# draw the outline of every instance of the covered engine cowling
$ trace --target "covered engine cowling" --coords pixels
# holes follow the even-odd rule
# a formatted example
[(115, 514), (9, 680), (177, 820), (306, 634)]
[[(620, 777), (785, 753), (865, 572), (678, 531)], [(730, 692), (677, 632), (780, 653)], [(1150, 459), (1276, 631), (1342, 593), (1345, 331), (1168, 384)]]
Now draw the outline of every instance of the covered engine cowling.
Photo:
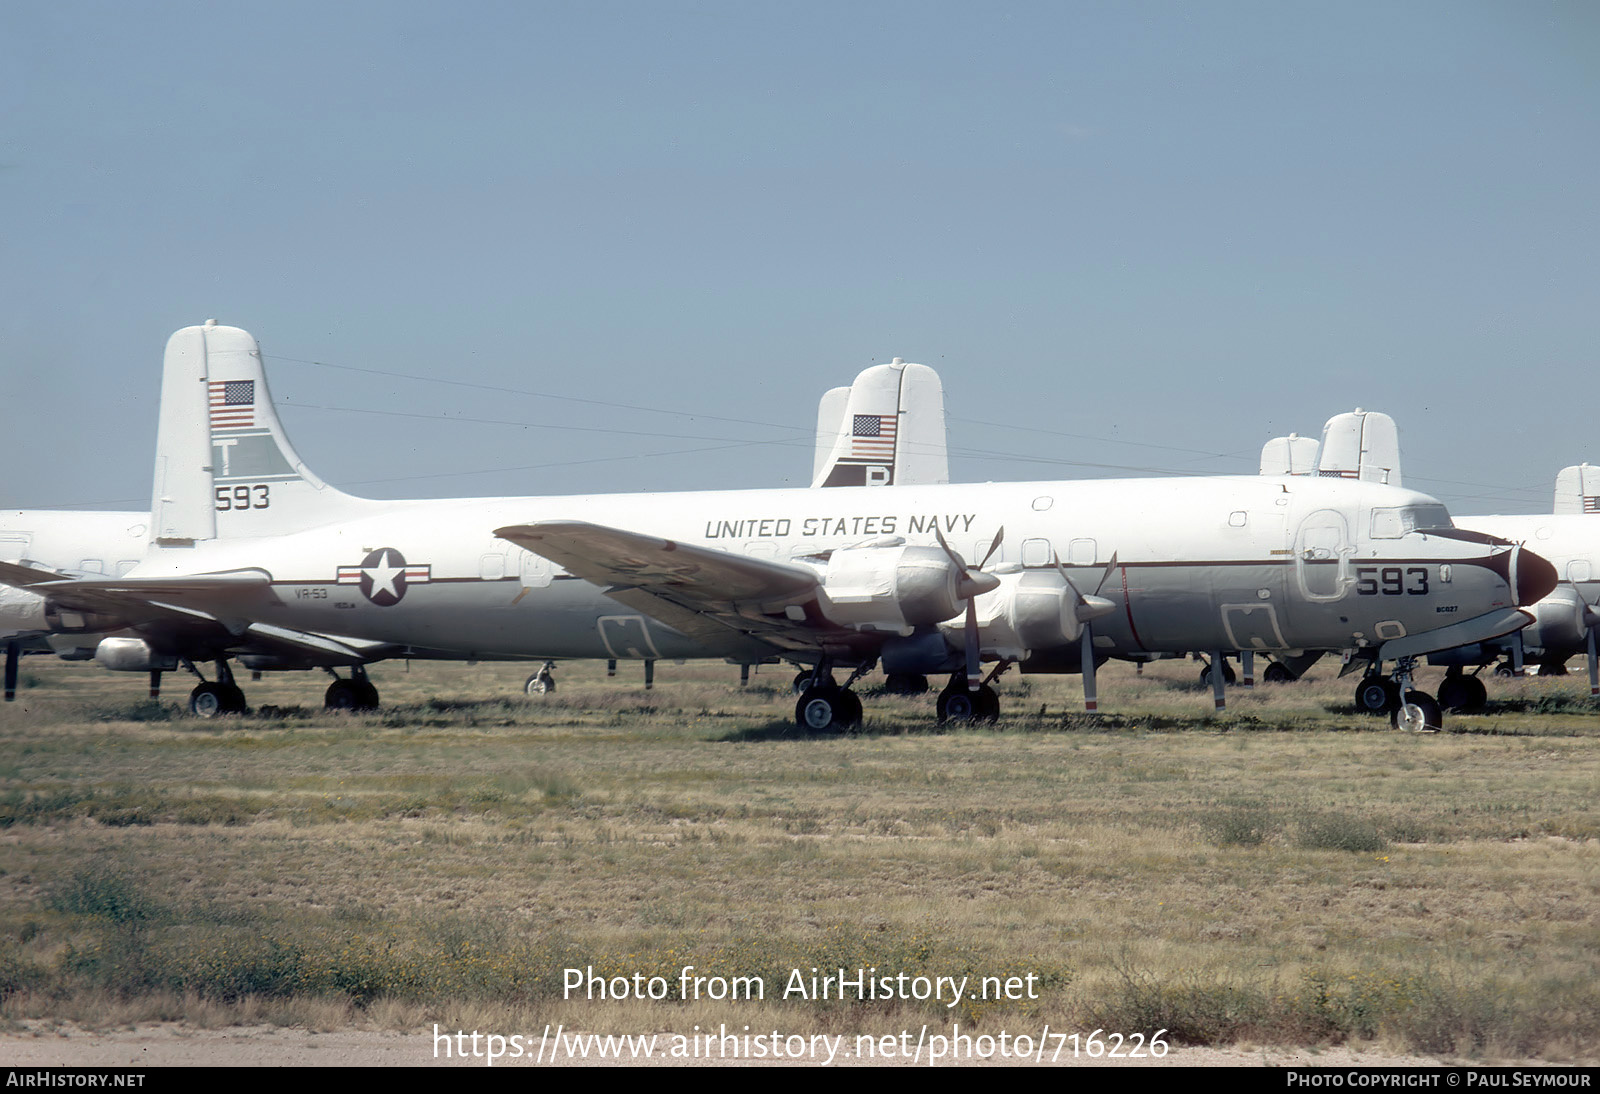
[(958, 593), (962, 574), (950, 557), (938, 547), (904, 546), (847, 548), (834, 551), (829, 560), (818, 602), (824, 616), (838, 625), (906, 633), (909, 628), (940, 623), (964, 612), (965, 605)]
[(0, 637), (50, 630), (50, 624), (46, 616), (46, 604), (43, 598), (26, 590), (8, 586), (0, 586)]
[(1565, 651), (1581, 648), (1585, 644), (1589, 618), (1592, 614), (1573, 586), (1561, 586), (1527, 610), (1532, 612), (1536, 620), (1521, 632), (1525, 648), (1531, 652), (1541, 652), (1546, 649)]
[(107, 637), (100, 642), (94, 651), (94, 659), (104, 667), (114, 671), (133, 671), (172, 670), (177, 668), (177, 660), (174, 656), (158, 654), (143, 640), (130, 637)]
[[(1056, 571), (1033, 570), (1024, 572), (1000, 575), (1000, 587), (977, 598), (976, 607), (980, 650), (1007, 659), (1020, 660), (1028, 650), (1050, 649), (1076, 642), (1081, 632), (1076, 595)], [(957, 618), (939, 626), (949, 642), (958, 650), (964, 643), (964, 618)]]

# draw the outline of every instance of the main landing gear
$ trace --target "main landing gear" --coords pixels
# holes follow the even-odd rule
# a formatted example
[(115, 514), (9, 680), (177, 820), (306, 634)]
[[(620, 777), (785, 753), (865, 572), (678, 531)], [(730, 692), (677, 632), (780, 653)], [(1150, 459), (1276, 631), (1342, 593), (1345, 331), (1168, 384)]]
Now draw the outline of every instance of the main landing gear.
[[(223, 715), (246, 713), (248, 707), (243, 690), (236, 684), (232, 668), (224, 658), (215, 662), (217, 679), (208, 682), (191, 661), (183, 660), (182, 665), (201, 680), (191, 691), (188, 704), (191, 713), (198, 717), (210, 719)], [(364, 711), (376, 709), (379, 705), (379, 692), (368, 678), (364, 665), (352, 666), (350, 679), (339, 679), (331, 668), (326, 669), (334, 678), (324, 695), (325, 708), (331, 710)], [(159, 677), (158, 673), (152, 671), (152, 696), (157, 692)]]
[[(1355, 701), (1358, 709), (1369, 714), (1388, 714), (1393, 728), (1411, 732), (1439, 732), (1443, 726), (1441, 703), (1426, 693), (1411, 687), (1415, 658), (1399, 659), (1391, 678), (1385, 679), (1376, 669), (1365, 675), (1356, 690)], [(1470, 678), (1459, 677), (1464, 683)], [(1447, 693), (1441, 689), (1441, 697)]]
[[(796, 692), (795, 721), (797, 728), (810, 733), (847, 732), (859, 725), (864, 715), (861, 700), (851, 689), (853, 684), (875, 666), (869, 663), (855, 670), (842, 686), (834, 681), (828, 663), (800, 672), (795, 679)], [(992, 682), (1011, 665), (1002, 661), (981, 684), (970, 688), (965, 672), (955, 672), (936, 698), (936, 716), (939, 724), (954, 722), (994, 722), (999, 718), (1000, 702)], [(885, 690), (895, 694), (917, 694), (928, 689), (926, 678), (918, 675), (891, 674), (886, 681)]]
[[(379, 705), (379, 693), (367, 676), (364, 666), (356, 665), (351, 668), (351, 677), (347, 679), (334, 678), (324, 695), (325, 709), (357, 712), (375, 710)], [(333, 676), (333, 669), (328, 669), (329, 674)]]
[(207, 682), (191, 662), (184, 660), (184, 665), (202, 681), (190, 692), (189, 707), (191, 713), (202, 718), (212, 718), (226, 714), (239, 714), (247, 711), (247, 703), (242, 689), (235, 684), (232, 670), (225, 659), (219, 659), (216, 663), (216, 682)]

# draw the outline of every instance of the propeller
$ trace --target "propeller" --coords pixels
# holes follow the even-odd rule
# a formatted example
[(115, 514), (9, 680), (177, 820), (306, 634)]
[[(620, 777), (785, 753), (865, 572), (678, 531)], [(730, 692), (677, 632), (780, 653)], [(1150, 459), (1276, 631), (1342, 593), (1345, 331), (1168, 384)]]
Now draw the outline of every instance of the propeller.
[(1596, 631), (1600, 624), (1600, 601), (1591, 604), (1585, 597), (1575, 580), (1572, 586), (1582, 606), (1580, 619), (1586, 634), (1586, 647), (1588, 672), (1591, 698), (1600, 697), (1600, 659), (1597, 659), (1597, 646)]
[(998, 550), (1003, 540), (1004, 528), (1000, 528), (984, 557), (976, 567), (969, 567), (962, 557), (951, 548), (940, 530), (935, 527), (936, 540), (958, 570), (957, 595), (967, 602), (964, 630), (967, 691), (974, 692), (981, 686), (982, 677), (980, 661), (979, 634), (975, 603), (977, 596), (999, 587), (1001, 583), (999, 577), (983, 572), (982, 568)]
[(1076, 616), (1081, 625), (1081, 643), (1080, 656), (1084, 687), (1085, 712), (1096, 712), (1098, 708), (1092, 633), (1092, 620), (1106, 615), (1115, 610), (1115, 603), (1098, 595), (1105, 582), (1118, 565), (1115, 552), (1096, 585), (1095, 594), (1087, 596), (1083, 594), (1069, 576), (1058, 555), (1053, 556), (1054, 566), (1077, 598)]

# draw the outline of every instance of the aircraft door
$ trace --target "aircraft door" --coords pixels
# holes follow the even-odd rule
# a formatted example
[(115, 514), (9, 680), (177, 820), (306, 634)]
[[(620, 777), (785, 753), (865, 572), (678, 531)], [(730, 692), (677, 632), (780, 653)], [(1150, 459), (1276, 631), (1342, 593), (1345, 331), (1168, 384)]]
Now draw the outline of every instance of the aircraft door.
[(1330, 601), (1342, 598), (1350, 588), (1349, 559), (1354, 550), (1345, 516), (1336, 510), (1324, 509), (1311, 513), (1300, 523), (1294, 546), (1296, 580), (1302, 595), (1312, 601)]

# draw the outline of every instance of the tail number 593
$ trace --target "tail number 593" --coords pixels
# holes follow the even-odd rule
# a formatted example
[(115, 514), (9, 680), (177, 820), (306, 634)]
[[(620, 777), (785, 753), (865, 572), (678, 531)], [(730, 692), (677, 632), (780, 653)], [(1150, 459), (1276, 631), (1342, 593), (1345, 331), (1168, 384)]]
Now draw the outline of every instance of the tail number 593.
[(1362, 596), (1379, 595), (1391, 596), (1404, 595), (1427, 595), (1429, 591), (1428, 570), (1423, 567), (1357, 567), (1356, 592)]
[(222, 486), (215, 487), (215, 509), (222, 512), (233, 510), (260, 509), (268, 508), (270, 504), (269, 484), (255, 484), (254, 485)]

